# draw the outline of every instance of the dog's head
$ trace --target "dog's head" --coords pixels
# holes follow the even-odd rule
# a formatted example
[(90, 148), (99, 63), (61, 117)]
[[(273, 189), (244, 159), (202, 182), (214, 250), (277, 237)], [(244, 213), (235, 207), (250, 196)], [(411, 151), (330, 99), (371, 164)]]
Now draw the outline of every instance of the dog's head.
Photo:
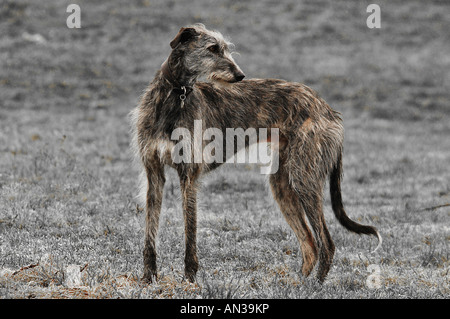
[(245, 75), (233, 59), (231, 50), (234, 45), (226, 40), (219, 32), (207, 30), (203, 24), (196, 24), (195, 25), (181, 28), (175, 38), (170, 42), (170, 46), (179, 58), (185, 69), (194, 76), (205, 76), (212, 81), (217, 82), (234, 83), (242, 80)]

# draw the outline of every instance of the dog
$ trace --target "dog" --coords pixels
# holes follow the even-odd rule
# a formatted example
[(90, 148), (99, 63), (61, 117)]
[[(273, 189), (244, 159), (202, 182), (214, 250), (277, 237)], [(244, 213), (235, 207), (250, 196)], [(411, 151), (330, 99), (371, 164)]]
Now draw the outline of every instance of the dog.
[[(197, 199), (198, 182), (201, 176), (219, 166), (226, 161), (204, 162), (175, 162), (173, 158), (174, 141), (170, 138), (174, 130), (181, 127), (194, 134), (194, 121), (201, 121), (204, 129), (215, 128), (225, 132), (227, 128), (257, 128), (278, 129), (279, 135), (276, 154), (279, 160), (279, 170), (269, 177), (272, 193), (288, 223), (294, 232), (301, 247), (303, 261), (301, 273), (307, 277), (318, 262), (317, 278), (320, 282), (324, 281), (332, 263), (335, 247), (325, 222), (322, 205), (324, 184), (329, 177), (332, 207), (336, 218), (346, 229), (359, 234), (373, 235), (378, 238), (378, 250), (383, 240), (375, 227), (362, 225), (351, 220), (345, 212), (341, 195), (342, 160), (344, 129), (340, 113), (334, 110), (310, 88), (302, 84), (276, 79), (256, 79), (244, 80), (245, 75), (233, 58), (231, 52), (232, 45), (219, 32), (208, 30), (202, 23), (182, 28), (170, 43), (171, 52), (142, 96), (139, 104), (131, 113), (133, 132), (133, 141), (138, 160), (143, 166), (145, 201), (145, 235), (143, 280), (150, 282), (157, 277), (156, 253), (156, 239), (162, 202), (165, 179), (164, 170), (165, 165), (173, 167), (179, 175), (185, 226), (185, 277), (193, 283), (199, 266), (196, 241)], [(272, 142), (269, 135), (265, 142)], [(199, 81), (205, 77), (209, 81)], [(189, 147), (190, 152), (197, 151)], [(192, 145), (191, 141), (184, 141)]]

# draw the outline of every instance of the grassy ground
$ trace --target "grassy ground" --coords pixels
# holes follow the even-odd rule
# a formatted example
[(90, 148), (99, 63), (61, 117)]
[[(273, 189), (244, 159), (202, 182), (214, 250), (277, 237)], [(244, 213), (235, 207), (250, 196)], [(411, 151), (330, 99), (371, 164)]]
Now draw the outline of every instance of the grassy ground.
[[(443, 1), (377, 1), (381, 8), (382, 29), (367, 29), (367, 1), (198, 1), (131, 1), (125, 6), (117, 1), (77, 1), (81, 8), (82, 29), (67, 29), (65, 7), (74, 1), (41, 1), (21, 0), (0, 3), (0, 297), (7, 298), (341, 298), (449, 298), (449, 283), (450, 201), (450, 71), (449, 4)], [(198, 238), (200, 266), (197, 285), (183, 282), (184, 235), (178, 182), (174, 173), (169, 170), (158, 239), (160, 280), (150, 286), (141, 285), (144, 216), (135, 199), (137, 171), (130, 165), (128, 113), (136, 104), (141, 93), (169, 52), (169, 42), (182, 25), (201, 22), (230, 36), (240, 54), (235, 59), (249, 77), (277, 77), (305, 83), (315, 89), (336, 109), (342, 112), (346, 128), (343, 195), (347, 211), (353, 219), (377, 226), (384, 239), (383, 249), (374, 254), (368, 253), (376, 246), (374, 240), (349, 233), (339, 226), (332, 215), (328, 193), (324, 196), (326, 218), (337, 248), (334, 264), (324, 285), (300, 276), (300, 252), (295, 237), (272, 200), (259, 169), (245, 165), (226, 167), (205, 178), (199, 199)], [(371, 289), (367, 284), (371, 263), (379, 267), (379, 289)], [(71, 269), (81, 269), (73, 277), (69, 275)]]

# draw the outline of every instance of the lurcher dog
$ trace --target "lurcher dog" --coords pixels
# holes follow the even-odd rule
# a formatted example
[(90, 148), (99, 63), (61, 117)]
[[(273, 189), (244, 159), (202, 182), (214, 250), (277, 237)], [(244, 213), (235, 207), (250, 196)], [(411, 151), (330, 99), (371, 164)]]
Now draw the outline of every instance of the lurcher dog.
[[(285, 218), (295, 233), (301, 247), (303, 261), (301, 274), (308, 276), (318, 261), (317, 278), (323, 282), (331, 266), (335, 248), (325, 222), (322, 206), (324, 182), (329, 178), (332, 208), (339, 222), (347, 229), (356, 233), (376, 236), (381, 246), (381, 237), (375, 227), (358, 224), (348, 217), (343, 206), (341, 192), (342, 161), (344, 130), (340, 114), (334, 110), (310, 88), (302, 84), (275, 79), (257, 79), (243, 80), (245, 75), (233, 59), (230, 50), (230, 45), (219, 32), (207, 30), (203, 25), (198, 24), (182, 28), (170, 43), (172, 51), (141, 98), (140, 104), (132, 112), (133, 138), (137, 156), (143, 167), (146, 211), (145, 229), (144, 268), (143, 280), (151, 282), (153, 277), (157, 278), (156, 251), (156, 239), (165, 180), (164, 166), (169, 165), (177, 171), (180, 181), (185, 227), (185, 277), (194, 282), (198, 266), (196, 239), (196, 202), (198, 181), (201, 175), (219, 166), (221, 162), (205, 163), (186, 162), (176, 163), (172, 159), (174, 143), (170, 136), (176, 128), (183, 127), (193, 133), (195, 120), (201, 120), (204, 129), (217, 128), (225, 132), (226, 128), (279, 128), (278, 150), (279, 170), (269, 177), (272, 192)], [(207, 77), (209, 81), (198, 81), (202, 77)]]

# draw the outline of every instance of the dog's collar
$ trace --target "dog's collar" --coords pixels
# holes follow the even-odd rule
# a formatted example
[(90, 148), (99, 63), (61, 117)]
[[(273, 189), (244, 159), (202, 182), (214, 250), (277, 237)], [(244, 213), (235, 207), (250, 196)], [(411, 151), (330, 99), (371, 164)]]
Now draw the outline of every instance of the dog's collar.
[(169, 63), (167, 58), (163, 63), (161, 66), (161, 72), (164, 77), (172, 86), (172, 90), (180, 94), (180, 99), (182, 102), (182, 108), (184, 104), (184, 101), (189, 94), (193, 91), (193, 87), (185, 85), (182, 85), (174, 76), (172, 71), (171, 71)]

